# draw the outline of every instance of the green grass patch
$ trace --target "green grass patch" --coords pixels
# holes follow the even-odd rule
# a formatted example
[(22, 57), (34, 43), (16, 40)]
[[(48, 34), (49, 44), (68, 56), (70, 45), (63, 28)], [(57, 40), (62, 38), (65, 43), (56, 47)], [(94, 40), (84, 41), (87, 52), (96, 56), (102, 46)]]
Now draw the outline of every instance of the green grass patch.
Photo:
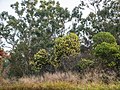
[(11, 84), (0, 86), (0, 90), (120, 90), (120, 83), (105, 85), (107, 84), (98, 84), (94, 83), (88, 84), (82, 84), (80, 83), (76, 84), (68, 82), (44, 82), (40, 83), (33, 83), (29, 84), (31, 83), (27, 84), (19, 83)]

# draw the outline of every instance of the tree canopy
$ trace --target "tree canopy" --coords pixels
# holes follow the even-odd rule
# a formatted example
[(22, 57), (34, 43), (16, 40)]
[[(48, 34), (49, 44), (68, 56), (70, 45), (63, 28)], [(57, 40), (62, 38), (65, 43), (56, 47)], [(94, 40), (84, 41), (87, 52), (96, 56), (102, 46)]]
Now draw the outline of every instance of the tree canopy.
[[(120, 0), (80, 0), (79, 5), (72, 9), (72, 14), (67, 8), (63, 8), (60, 3), (53, 0), (22, 0), (21, 2), (17, 2), (11, 5), (11, 7), (15, 12), (16, 16), (12, 15), (5, 11), (0, 14), (0, 48), (5, 48), (5, 46), (11, 46), (10, 53), (11, 57), (9, 60), (10, 63), (9, 76), (20, 76), (34, 74), (33, 67), (34, 65), (34, 69), (43, 71), (54, 71), (66, 69), (69, 70), (76, 70), (76, 66), (79, 64), (81, 68), (88, 68), (88, 66), (94, 69), (100, 65), (106, 65), (106, 62), (111, 65), (111, 63), (115, 65), (114, 70), (119, 71), (117, 72), (120, 76), (119, 70), (120, 71), (120, 33)], [(73, 23), (66, 30), (65, 26), (67, 22)], [(84, 16), (85, 10), (89, 10), (89, 14), (85, 17)], [(79, 71), (79, 66), (76, 71)], [(56, 65), (58, 69), (56, 69)]]

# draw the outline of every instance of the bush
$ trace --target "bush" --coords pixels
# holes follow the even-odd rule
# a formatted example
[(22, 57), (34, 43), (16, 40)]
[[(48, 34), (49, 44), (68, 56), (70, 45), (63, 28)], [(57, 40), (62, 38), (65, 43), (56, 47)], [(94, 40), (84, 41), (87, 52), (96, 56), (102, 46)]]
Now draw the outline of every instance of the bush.
[(69, 35), (61, 37), (58, 37), (55, 41), (54, 52), (56, 59), (57, 63), (59, 64), (58, 68), (63, 71), (67, 71), (72, 69), (74, 67), (76, 60), (75, 62), (75, 58), (80, 52), (80, 43), (79, 38), (76, 34), (72, 33), (69, 34)]
[(115, 66), (116, 65), (118, 60), (120, 57), (120, 53), (119, 46), (117, 45), (115, 37), (110, 33), (108, 32), (101, 32), (93, 36), (94, 46), (93, 48), (94, 54), (96, 57), (100, 58), (102, 65), (106, 65), (112, 67), (110, 66)]
[(115, 38), (111, 33), (107, 32), (99, 32), (99, 33), (93, 36), (94, 46), (98, 45), (96, 44), (101, 44), (102, 42), (106, 42), (112, 44), (116, 44), (116, 39)]
[(84, 59), (82, 59), (78, 62), (77, 67), (78, 67), (82, 70), (84, 70), (91, 67), (92, 65), (93, 67), (94, 61), (93, 60), (82, 58)]
[(46, 50), (44, 49), (40, 49), (34, 56), (34, 60), (30, 62), (33, 66), (33, 68), (35, 71), (40, 70), (47, 62), (48, 64), (48, 54)]
[(59, 59), (64, 56), (76, 56), (80, 51), (80, 43), (79, 38), (76, 34), (72, 33), (69, 34), (69, 35), (62, 37), (57, 38), (55, 41), (55, 48), (54, 46), (55, 50), (55, 53), (58, 59)]
[(94, 50), (94, 52), (95, 56), (100, 57), (103, 61), (101, 62), (105, 63), (110, 66), (115, 66), (116, 64), (116, 59), (117, 61), (120, 57), (120, 55), (119, 46), (117, 45), (104, 42), (102, 42), (102, 43), (97, 45)]

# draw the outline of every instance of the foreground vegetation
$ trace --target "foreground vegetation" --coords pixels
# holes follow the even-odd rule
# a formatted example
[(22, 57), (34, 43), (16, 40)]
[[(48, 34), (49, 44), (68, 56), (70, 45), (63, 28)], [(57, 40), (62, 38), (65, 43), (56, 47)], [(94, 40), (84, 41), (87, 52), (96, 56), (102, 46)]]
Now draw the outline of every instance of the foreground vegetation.
[(30, 84), (26, 84), (18, 83), (9, 85), (1, 86), (0, 85), (0, 90), (120, 90), (120, 83), (114, 84), (104, 85), (106, 84), (98, 84), (94, 83), (83, 85), (85, 84), (75, 84), (68, 82), (46, 82), (42, 83), (38, 83)]
[[(3, 83), (1, 83), (0, 90), (120, 90), (120, 82), (113, 81), (109, 81), (109, 83), (107, 83), (100, 81), (99, 77), (96, 77), (99, 75), (95, 74), (93, 79), (93, 77), (92, 77), (88, 74), (87, 73), (84, 77), (86, 78), (80, 78), (80, 75), (71, 73), (72, 72), (66, 73), (62, 73), (58, 72), (53, 74), (47, 73), (43, 75), (45, 76), (34, 76), (24, 77), (17, 79), (13, 78), (9, 80), (3, 80)], [(92, 80), (95, 79), (97, 80)], [(90, 80), (91, 78), (91, 82)]]

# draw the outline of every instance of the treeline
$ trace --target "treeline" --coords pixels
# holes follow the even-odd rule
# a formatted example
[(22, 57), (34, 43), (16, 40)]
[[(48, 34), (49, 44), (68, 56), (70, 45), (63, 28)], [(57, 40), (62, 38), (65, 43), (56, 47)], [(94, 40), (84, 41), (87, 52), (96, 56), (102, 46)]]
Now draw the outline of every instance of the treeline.
[[(120, 77), (120, 22), (120, 1), (114, 0), (87, 0), (89, 1), (81, 0), (78, 5), (72, 11), (72, 13), (66, 8), (61, 7), (59, 2), (56, 2), (52, 0), (47, 1), (43, 0), (40, 1), (36, 0), (30, 1), (32, 0), (25, 0), (21, 2), (22, 3), (17, 2), (11, 5), (15, 12), (17, 16), (9, 15), (9, 12), (3, 11), (0, 15), (0, 35), (2, 38), (0, 42), (0, 49), (5, 48), (6, 45), (11, 46), (10, 54), (11, 58), (3, 60), (3, 69), (0, 71), (6, 75), (6, 77), (13, 77), (11, 76), (21, 77), (25, 75), (42, 75), (46, 72), (53, 73), (57, 71), (66, 72), (70, 71), (75, 72), (83, 73), (95, 70), (95, 69), (99, 72), (103, 72), (105, 73), (110, 72), (114, 72), (118, 75), (115, 76), (118, 78)], [(83, 12), (87, 9), (91, 10), (87, 17), (83, 17), (84, 13)], [(69, 28), (65, 28), (65, 24), (71, 22), (72, 26)]]

